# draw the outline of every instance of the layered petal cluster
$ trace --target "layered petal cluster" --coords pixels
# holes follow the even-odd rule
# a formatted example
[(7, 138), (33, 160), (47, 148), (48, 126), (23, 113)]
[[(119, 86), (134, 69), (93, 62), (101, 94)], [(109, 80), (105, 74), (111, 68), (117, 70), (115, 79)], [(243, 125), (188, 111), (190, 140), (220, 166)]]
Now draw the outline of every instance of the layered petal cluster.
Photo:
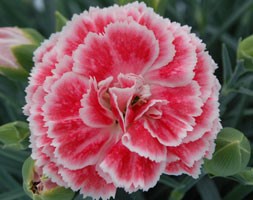
[(196, 179), (200, 173), (200, 168), (204, 158), (211, 158), (214, 150), (214, 140), (221, 127), (219, 120), (218, 97), (220, 86), (214, 74), (216, 65), (206, 50), (200, 39), (190, 32), (190, 28), (168, 20), (161, 17), (143, 3), (136, 2), (123, 6), (114, 6), (102, 9), (92, 8), (79, 15), (75, 15), (59, 33), (54, 34), (36, 50), (34, 58), (35, 66), (31, 72), (29, 85), (26, 90), (27, 94), (26, 98), (27, 104), (24, 109), (29, 121), (32, 134), (30, 138), (32, 151), (32, 158), (36, 160), (36, 164), (42, 168), (44, 173), (60, 186), (70, 187), (73, 191), (79, 190), (85, 196), (91, 196), (96, 199), (107, 199), (115, 196), (116, 188), (120, 187), (129, 193), (141, 189), (145, 191), (154, 186), (162, 173), (173, 175), (188, 174)]

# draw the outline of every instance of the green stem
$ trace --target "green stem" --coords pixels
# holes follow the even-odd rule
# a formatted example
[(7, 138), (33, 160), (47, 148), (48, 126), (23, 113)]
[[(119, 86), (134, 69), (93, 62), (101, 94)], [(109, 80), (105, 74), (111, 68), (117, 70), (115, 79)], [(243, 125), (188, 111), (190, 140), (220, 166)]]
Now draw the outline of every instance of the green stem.
[(200, 179), (204, 177), (204, 172), (203, 175), (202, 173), (198, 179), (192, 179), (194, 178), (187, 176), (189, 177), (187, 177), (182, 181), (178, 187), (173, 190), (172, 191), (170, 195), (169, 200), (180, 200), (184, 197), (185, 193), (191, 189)]

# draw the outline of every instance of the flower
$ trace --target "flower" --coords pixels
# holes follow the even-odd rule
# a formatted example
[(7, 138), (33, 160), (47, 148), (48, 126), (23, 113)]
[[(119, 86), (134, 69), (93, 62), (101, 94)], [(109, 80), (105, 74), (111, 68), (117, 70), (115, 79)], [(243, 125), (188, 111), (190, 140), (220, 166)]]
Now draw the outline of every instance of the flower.
[[(0, 30), (0, 74), (5, 75), (12, 78), (14, 77), (27, 76), (28, 72), (25, 69), (29, 68), (29, 57), (32, 57), (32, 50), (35, 49), (37, 44), (42, 37), (35, 31), (31, 29), (22, 29), (15, 27), (1, 27)], [(26, 58), (20, 58), (24, 56)]]
[(162, 173), (173, 175), (185, 173), (197, 178), (204, 158), (211, 158), (215, 145), (214, 140), (221, 127), (219, 120), (218, 97), (220, 86), (217, 79), (213, 74), (216, 68), (216, 64), (205, 50), (205, 46), (195, 34), (190, 33), (190, 28), (168, 20), (161, 17), (143, 3), (136, 2), (122, 6), (114, 6), (102, 9), (98, 8), (92, 8), (79, 15), (75, 15), (59, 33), (54, 34), (36, 50), (34, 58), (35, 66), (32, 70), (26, 98), (27, 104), (24, 109), (30, 123), (32, 156), (38, 166), (42, 167), (44, 173), (60, 186), (70, 187), (73, 191), (79, 190), (85, 196), (105, 199), (115, 196), (116, 188), (121, 187), (127, 192), (131, 192), (141, 189), (145, 191), (154, 186)]

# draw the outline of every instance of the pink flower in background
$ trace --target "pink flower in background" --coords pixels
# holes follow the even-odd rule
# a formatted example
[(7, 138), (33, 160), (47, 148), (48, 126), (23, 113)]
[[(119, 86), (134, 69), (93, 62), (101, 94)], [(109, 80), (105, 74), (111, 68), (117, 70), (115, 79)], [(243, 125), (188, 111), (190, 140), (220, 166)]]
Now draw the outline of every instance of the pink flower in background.
[(0, 29), (0, 68), (11, 68), (15, 69), (20, 68), (20, 66), (17, 61), (13, 54), (12, 49), (14, 47), (21, 45), (28, 44), (32, 44), (32, 41), (28, 39), (24, 32), (21, 29), (13, 27), (3, 27), (1, 28)]
[(170, 21), (161, 17), (155, 13), (143, 3), (133, 3), (121, 7), (116, 5), (105, 9), (92, 8), (79, 15), (75, 15), (60, 32), (53, 35), (39, 47), (34, 56), (35, 66), (32, 70), (26, 98), (27, 104), (24, 109), (30, 123), (32, 156), (38, 166), (42, 167), (44, 173), (60, 186), (70, 187), (73, 191), (79, 190), (85, 196), (105, 199), (115, 196), (116, 188), (121, 187), (127, 192), (131, 192), (141, 189), (145, 191), (154, 186), (162, 173), (173, 175), (187, 174), (197, 179), (204, 158), (211, 158), (214, 150), (214, 140), (221, 127), (219, 120), (218, 97), (220, 85), (213, 74), (216, 66), (209, 54), (205, 50), (205, 45), (194, 34), (190, 33), (190, 28)]

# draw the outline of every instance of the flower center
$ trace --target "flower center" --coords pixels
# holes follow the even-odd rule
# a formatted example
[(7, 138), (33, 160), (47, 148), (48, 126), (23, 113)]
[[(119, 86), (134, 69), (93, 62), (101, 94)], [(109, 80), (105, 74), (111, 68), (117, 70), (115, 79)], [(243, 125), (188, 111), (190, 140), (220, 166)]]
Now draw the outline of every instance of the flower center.
[(144, 79), (141, 75), (131, 74), (119, 74), (116, 80), (111, 77), (109, 77), (97, 83), (95, 79), (91, 79), (89, 88), (83, 98), (82, 102), (82, 106), (80, 114), (83, 121), (86, 125), (93, 127), (119, 126), (123, 132), (126, 132), (128, 127), (136, 120), (140, 119), (143, 116), (150, 117), (154, 119), (160, 118), (162, 114), (160, 106), (166, 102), (162, 100), (157, 100), (151, 99), (151, 92), (149, 84), (146, 83)]

